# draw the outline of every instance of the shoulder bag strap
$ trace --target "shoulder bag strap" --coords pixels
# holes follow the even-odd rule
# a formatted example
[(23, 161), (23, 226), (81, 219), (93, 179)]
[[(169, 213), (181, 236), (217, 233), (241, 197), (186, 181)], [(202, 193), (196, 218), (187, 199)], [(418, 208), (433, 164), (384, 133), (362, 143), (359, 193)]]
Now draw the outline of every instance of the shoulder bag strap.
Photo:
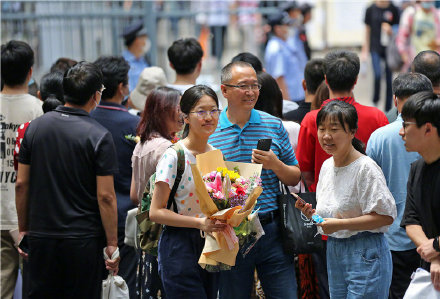
[(175, 200), (175, 195), (177, 191), (177, 189), (182, 178), (185, 168), (185, 154), (183, 149), (180, 144), (176, 143), (171, 146), (171, 148), (172, 148), (176, 151), (178, 159), (177, 164), (177, 173), (175, 181), (173, 187), (171, 191), (167, 205), (167, 209), (170, 209), (171, 205), (173, 205), (173, 211), (177, 213), (177, 206)]

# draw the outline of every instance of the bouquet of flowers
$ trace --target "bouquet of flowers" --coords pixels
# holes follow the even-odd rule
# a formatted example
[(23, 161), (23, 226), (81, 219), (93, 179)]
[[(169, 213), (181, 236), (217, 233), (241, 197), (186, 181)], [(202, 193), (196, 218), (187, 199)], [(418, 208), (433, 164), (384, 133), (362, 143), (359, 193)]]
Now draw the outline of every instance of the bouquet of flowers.
[(254, 207), (258, 197), (262, 192), (261, 181), (260, 176), (262, 168), (261, 164), (244, 163), (224, 161), (223, 156), (220, 150), (215, 150), (202, 154), (196, 156), (197, 163), (191, 165), (195, 185), (200, 207), (203, 213), (210, 218), (224, 221), (229, 224), (225, 230), (221, 232), (215, 232), (211, 234), (206, 234), (206, 238), (205, 245), (199, 260), (201, 266), (209, 271), (216, 271), (230, 268), (235, 265), (236, 256), (239, 250), (239, 240), (233, 228), (241, 227), (243, 232), (242, 222), (246, 219), (246, 222)]
[(261, 180), (257, 172), (249, 178), (247, 178), (240, 176), (238, 167), (235, 167), (232, 171), (224, 167), (217, 167), (216, 171), (213, 171), (203, 176), (203, 180), (207, 188), (207, 191), (219, 210), (236, 207), (237, 206), (244, 206), (247, 199), (255, 187), (261, 186)]

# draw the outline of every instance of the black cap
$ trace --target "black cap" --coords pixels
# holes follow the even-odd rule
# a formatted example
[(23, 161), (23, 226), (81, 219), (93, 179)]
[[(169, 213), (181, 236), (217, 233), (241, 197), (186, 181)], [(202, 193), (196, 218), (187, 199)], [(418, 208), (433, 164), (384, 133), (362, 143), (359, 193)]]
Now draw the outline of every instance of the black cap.
[(300, 8), (302, 14), (304, 15), (313, 9), (314, 6), (307, 3), (305, 3), (301, 5)]
[(138, 21), (131, 24), (124, 28), (122, 36), (125, 40), (130, 40), (135, 38), (139, 36), (143, 36), (147, 35), (147, 33), (146, 29), (144, 29), (143, 23), (142, 21)]
[(287, 12), (287, 13), (291, 11), (292, 10), (299, 9), (298, 3), (295, 1), (289, 1), (289, 2), (283, 5), (282, 7), (283, 11)]
[(291, 18), (289, 17), (287, 13), (283, 12), (284, 13), (279, 13), (271, 15), (268, 16), (268, 23), (270, 26), (281, 25), (290, 25), (292, 22)]

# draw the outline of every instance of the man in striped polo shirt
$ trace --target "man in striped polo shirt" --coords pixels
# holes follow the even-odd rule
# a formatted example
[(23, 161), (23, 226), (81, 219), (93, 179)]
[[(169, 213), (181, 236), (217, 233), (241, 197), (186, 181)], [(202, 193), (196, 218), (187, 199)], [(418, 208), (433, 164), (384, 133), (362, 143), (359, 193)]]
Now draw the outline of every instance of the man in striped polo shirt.
[[(279, 181), (290, 186), (296, 185), (300, 179), (300, 170), (286, 131), (283, 126), (281, 120), (264, 112), (253, 109), (258, 98), (260, 87), (255, 70), (246, 62), (237, 61), (227, 65), (222, 69), (221, 80), (221, 88), (223, 96), (228, 100), (228, 107), (220, 115), (218, 127), (209, 140), (210, 144), (221, 150), (226, 159), (231, 161), (260, 163), (264, 166), (261, 176), (264, 191), (258, 199), (256, 209), (259, 209), (259, 215), (265, 234), (256, 244), (254, 248), (244, 258), (239, 254), (236, 261), (236, 266), (230, 271), (223, 271), (220, 275), (220, 298), (249, 298), (252, 288), (254, 270), (256, 268), (266, 296), (273, 298), (297, 298), (297, 288), (293, 263), (293, 256), (286, 255), (282, 248), (277, 201), (277, 195), (280, 194)], [(272, 145), (269, 151), (256, 150), (258, 140), (263, 138), (272, 138)]]

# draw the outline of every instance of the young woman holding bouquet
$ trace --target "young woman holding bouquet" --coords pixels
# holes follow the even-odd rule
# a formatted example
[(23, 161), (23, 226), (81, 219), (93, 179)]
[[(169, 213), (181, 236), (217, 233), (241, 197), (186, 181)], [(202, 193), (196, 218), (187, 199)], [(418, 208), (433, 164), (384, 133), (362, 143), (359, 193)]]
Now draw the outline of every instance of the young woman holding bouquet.
[[(180, 92), (174, 89), (166, 87), (158, 87), (148, 95), (138, 127), (136, 132), (140, 139), (133, 152), (132, 159), (132, 179), (131, 183), (130, 198), (136, 206), (140, 203), (146, 185), (150, 177), (154, 172), (160, 158), (163, 154), (171, 145), (176, 132), (180, 131), (182, 126), (180, 119), (179, 102), (181, 97)], [(163, 290), (158, 273), (157, 257), (141, 252), (139, 263), (139, 268), (137, 274), (137, 290), (141, 295), (142, 298), (156, 298), (159, 290), (163, 293)]]
[[(324, 222), (318, 224), (320, 232), (329, 236), (327, 246), (327, 260), (330, 294), (330, 298), (346, 298), (350, 297), (369, 298), (387, 298), (392, 276), (392, 265), (391, 254), (384, 234), (396, 216), (396, 208), (394, 200), (387, 186), (382, 172), (378, 165), (370, 158), (365, 156), (361, 142), (354, 137), (357, 129), (357, 112), (354, 106), (341, 101), (332, 101), (322, 108), (317, 115), (318, 139), (321, 146), (331, 157), (324, 162), (320, 172), (317, 188), (317, 202), (316, 213), (324, 218)], [(310, 218), (315, 212), (309, 203), (301, 211)]]
[(218, 286), (218, 274), (210, 273), (198, 266), (198, 261), (204, 245), (205, 240), (201, 237), (200, 230), (208, 233), (223, 230), (227, 224), (217, 224), (202, 214), (195, 191), (195, 187), (190, 164), (196, 162), (196, 155), (215, 149), (207, 143), (208, 138), (216, 129), (220, 112), (218, 108), (218, 100), (214, 91), (209, 87), (202, 85), (197, 85), (186, 90), (181, 99), (180, 108), (184, 116), (185, 127), (183, 137), (179, 142), (185, 153), (185, 169), (175, 195), (175, 200), (177, 207), (177, 213), (166, 208), (169, 197), (176, 177), (178, 157), (175, 149), (168, 149), (163, 155), (156, 168), (156, 182), (150, 210), (150, 220), (166, 225), (160, 238), (158, 252), (159, 271), (167, 298), (217, 298)]

